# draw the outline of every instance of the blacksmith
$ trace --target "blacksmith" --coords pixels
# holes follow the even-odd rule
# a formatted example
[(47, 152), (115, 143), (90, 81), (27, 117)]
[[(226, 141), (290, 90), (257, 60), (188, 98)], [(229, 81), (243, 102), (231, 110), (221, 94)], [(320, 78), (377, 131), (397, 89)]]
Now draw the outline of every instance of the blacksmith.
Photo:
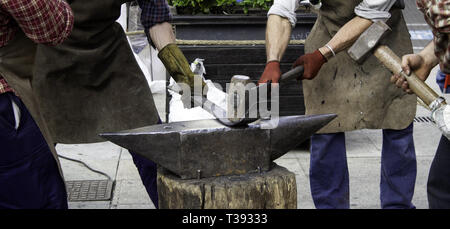
[[(122, 0), (71, 0), (70, 5), (74, 13), (75, 21), (72, 35), (63, 43), (55, 47), (39, 46), (37, 53), (34, 84), (34, 88), (41, 102), (42, 112), (44, 117), (48, 123), (49, 129), (55, 143), (65, 143), (70, 144), (106, 141), (98, 136), (99, 133), (123, 130), (156, 124), (160, 121), (148, 83), (136, 61), (125, 34), (121, 26), (116, 21), (120, 16), (122, 4), (130, 1)], [(175, 37), (170, 23), (171, 17), (166, 0), (138, 0), (139, 5), (142, 10), (141, 20), (149, 39), (159, 51), (159, 57), (171, 75), (176, 81), (192, 85), (194, 75), (190, 70), (188, 62), (175, 43)], [(158, 198), (156, 184), (156, 164), (130, 151), (146, 189), (155, 206), (158, 207)]]
[[(322, 0), (317, 20), (305, 44), (306, 55), (300, 56), (293, 66), (304, 65), (303, 88), (307, 115), (330, 113), (336, 113), (339, 117), (311, 137), (310, 179), (311, 191), (316, 208), (350, 208), (349, 176), (346, 157), (345, 132), (363, 129), (382, 129), (383, 141), (381, 156), (381, 171), (380, 196), (382, 208), (414, 208), (412, 201), (416, 176), (416, 161), (413, 137), (413, 121), (416, 110), (416, 96), (405, 93), (390, 83), (391, 74), (379, 64), (373, 55), (360, 65), (353, 61), (345, 51), (358, 37), (366, 29), (376, 20), (387, 21), (393, 31), (383, 39), (381, 43), (388, 44), (399, 56), (413, 51), (407, 28), (400, 9), (393, 7), (395, 0), (379, 0), (375, 1), (363, 0)], [(296, 22), (295, 11), (300, 4), (300, 0), (275, 0), (268, 14), (266, 45), (267, 53), (267, 65), (258, 83), (263, 83), (268, 81), (277, 82), (280, 76), (279, 62), (287, 46), (292, 28)]]
[(68, 4), (62, 0), (1, 0), (0, 5), (0, 209), (33, 209), (40, 208), (63, 209), (68, 207), (65, 186), (52, 140), (41, 114), (38, 102), (32, 90), (32, 72), (37, 44), (50, 45), (57, 45), (69, 36), (73, 26), (73, 14)]

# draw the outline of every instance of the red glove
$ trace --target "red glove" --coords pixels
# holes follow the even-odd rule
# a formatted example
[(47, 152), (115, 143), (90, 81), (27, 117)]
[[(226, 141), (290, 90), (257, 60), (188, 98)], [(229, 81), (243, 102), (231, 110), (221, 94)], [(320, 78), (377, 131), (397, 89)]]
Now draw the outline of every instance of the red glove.
[(294, 62), (293, 67), (294, 68), (300, 65), (304, 65), (304, 70), (303, 77), (300, 79), (306, 79), (310, 80), (314, 78), (317, 74), (321, 68), (324, 63), (327, 62), (326, 58), (318, 51), (320, 50), (317, 50), (312, 53), (309, 53), (304, 55), (300, 57)]
[(258, 84), (267, 83), (265, 82), (270, 81), (273, 83), (278, 83), (279, 80), (281, 75), (280, 65), (279, 61), (272, 61), (267, 63), (265, 69), (258, 82)]

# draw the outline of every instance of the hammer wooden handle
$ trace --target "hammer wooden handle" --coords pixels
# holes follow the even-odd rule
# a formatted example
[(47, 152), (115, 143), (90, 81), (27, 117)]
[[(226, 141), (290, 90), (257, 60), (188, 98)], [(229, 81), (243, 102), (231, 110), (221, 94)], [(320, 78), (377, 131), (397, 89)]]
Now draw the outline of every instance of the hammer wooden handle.
[(435, 100), (440, 96), (433, 90), (423, 81), (417, 77), (417, 75), (413, 72), (411, 72), (410, 76), (407, 75), (402, 71), (401, 60), (391, 49), (384, 45), (380, 45), (379, 47), (375, 49), (374, 54), (391, 72), (395, 74), (399, 74), (404, 77), (405, 77), (408, 83), (411, 90), (428, 106)]

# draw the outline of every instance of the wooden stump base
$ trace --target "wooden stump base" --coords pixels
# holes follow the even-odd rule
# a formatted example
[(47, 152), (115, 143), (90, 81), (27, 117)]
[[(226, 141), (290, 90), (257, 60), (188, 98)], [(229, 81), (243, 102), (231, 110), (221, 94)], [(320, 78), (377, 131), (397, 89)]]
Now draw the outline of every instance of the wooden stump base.
[(183, 180), (162, 167), (158, 171), (158, 186), (159, 208), (164, 209), (297, 209), (297, 194), (295, 174), (289, 171), (285, 168), (274, 164), (273, 168), (269, 172), (247, 174), (236, 176), (225, 176), (199, 179)]

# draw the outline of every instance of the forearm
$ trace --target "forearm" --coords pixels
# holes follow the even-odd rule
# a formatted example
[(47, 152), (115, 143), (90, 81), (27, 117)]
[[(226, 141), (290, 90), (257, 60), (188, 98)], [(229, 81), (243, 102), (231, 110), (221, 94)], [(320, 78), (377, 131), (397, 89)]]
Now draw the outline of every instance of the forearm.
[[(371, 20), (356, 16), (351, 20), (344, 25), (327, 44), (332, 48), (335, 53), (337, 53), (351, 46), (366, 29), (370, 27), (373, 23)], [(333, 56), (333, 54), (330, 49), (325, 46), (322, 47), (318, 50), (328, 59)]]
[(176, 43), (176, 41), (174, 33), (171, 24), (167, 22), (163, 22), (155, 25), (150, 28), (149, 31), (150, 36), (157, 50), (161, 50), (163, 48), (167, 45), (172, 43)]
[(171, 23), (172, 17), (169, 7), (166, 0), (137, 0), (138, 4), (142, 11), (141, 14), (141, 22), (148, 38), (152, 40), (153, 46), (160, 50), (169, 44), (175, 43), (175, 36), (173, 32)]
[(433, 41), (429, 43), (419, 54), (422, 58), (424, 62), (424, 65), (431, 70), (433, 68), (438, 64), (439, 64), (439, 60), (436, 56), (434, 52), (434, 43)]
[(272, 61), (280, 61), (289, 43), (290, 38), (291, 34), (292, 28), (291, 24), (288, 19), (281, 17), (277, 15), (270, 15), (268, 19), (266, 31), (266, 48), (267, 62)]

